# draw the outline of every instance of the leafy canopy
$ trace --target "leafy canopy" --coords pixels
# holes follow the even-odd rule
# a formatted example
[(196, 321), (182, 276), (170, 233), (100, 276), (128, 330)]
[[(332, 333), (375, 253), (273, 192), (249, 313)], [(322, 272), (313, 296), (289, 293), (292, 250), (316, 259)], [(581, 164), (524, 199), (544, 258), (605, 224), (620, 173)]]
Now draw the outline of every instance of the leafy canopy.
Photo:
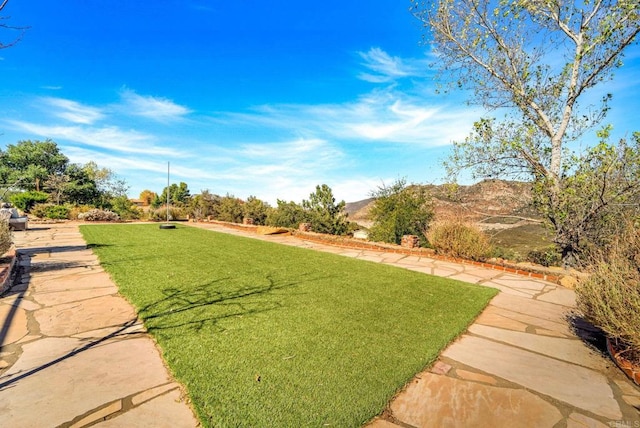
[(400, 244), (403, 235), (417, 235), (425, 244), (425, 234), (433, 215), (433, 209), (431, 199), (424, 187), (418, 186), (407, 186), (405, 179), (399, 179), (389, 186), (383, 185), (370, 195), (376, 199), (369, 215), (374, 222), (369, 235), (371, 240)]
[[(566, 257), (580, 246), (578, 231), (565, 231), (573, 226), (564, 220), (571, 219), (562, 208), (567, 199), (584, 177), (602, 174), (602, 170), (589, 162), (591, 152), (580, 155), (569, 152), (567, 144), (577, 140), (600, 123), (606, 115), (611, 94), (602, 94), (600, 105), (581, 105), (587, 93), (600, 83), (612, 78), (614, 70), (622, 65), (624, 51), (635, 42), (640, 29), (640, 3), (636, 0), (412, 0), (412, 12), (430, 32), (430, 40), (437, 54), (441, 75), (449, 87), (472, 89), (472, 101), (494, 111), (499, 108), (505, 117), (500, 121), (490, 117), (479, 120), (468, 138), (454, 144), (454, 151), (446, 165), (453, 179), (460, 170), (470, 168), (475, 178), (507, 176), (533, 180), (538, 193), (538, 205), (556, 231), (556, 242)], [(575, 199), (574, 203), (585, 203), (581, 210), (588, 212), (589, 202)], [(605, 210), (612, 206), (614, 200), (600, 206)], [(587, 214), (581, 221), (591, 221), (594, 217)]]

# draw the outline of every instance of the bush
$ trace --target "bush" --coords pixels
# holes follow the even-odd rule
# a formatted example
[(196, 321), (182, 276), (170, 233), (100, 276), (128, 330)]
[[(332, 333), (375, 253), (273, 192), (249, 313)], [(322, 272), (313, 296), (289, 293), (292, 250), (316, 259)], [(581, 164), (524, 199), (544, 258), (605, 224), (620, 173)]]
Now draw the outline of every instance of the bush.
[(13, 242), (10, 228), (9, 224), (7, 220), (0, 220), (0, 256), (7, 252), (11, 247)]
[(68, 206), (51, 204), (36, 204), (31, 210), (31, 214), (39, 218), (58, 219), (68, 219), (69, 217), (70, 208)]
[(555, 247), (539, 250), (531, 250), (527, 255), (527, 261), (547, 267), (552, 266), (559, 266), (562, 262), (562, 258), (561, 254), (557, 251)]
[(79, 214), (78, 218), (85, 221), (119, 221), (119, 216), (115, 213), (111, 211), (105, 210), (96, 209), (92, 209), (84, 213)]
[(35, 191), (31, 191), (29, 192), (25, 192), (12, 195), (10, 199), (13, 204), (18, 208), (27, 213), (29, 213), (33, 207), (37, 204), (41, 203), (45, 203), (49, 197), (47, 193)]
[[(167, 221), (167, 211), (166, 207), (155, 210), (150, 210), (148, 213), (148, 217), (150, 221)], [(182, 210), (176, 207), (169, 207), (169, 221), (178, 220), (185, 217)]]
[(441, 220), (433, 223), (429, 228), (427, 234), (427, 238), (431, 246), (439, 253), (462, 258), (474, 260), (482, 260), (491, 254), (491, 246), (487, 237), (480, 229), (473, 225), (460, 220)]
[(114, 212), (118, 214), (121, 219), (126, 220), (135, 220), (140, 219), (143, 213), (142, 210), (135, 205), (125, 196), (122, 196), (111, 199), (111, 203), (112, 207), (111, 208)]
[(79, 219), (80, 214), (85, 213), (93, 209), (91, 206), (85, 205), (76, 205), (78, 206), (73, 206), (69, 208), (69, 213), (68, 218), (72, 220), (76, 220)]
[(609, 337), (619, 340), (629, 347), (627, 354), (635, 361), (640, 362), (640, 229), (636, 226), (630, 226), (620, 234), (616, 238), (610, 247), (592, 256), (593, 264), (589, 276), (581, 280), (576, 288), (577, 306), (587, 320), (603, 330)]
[(489, 256), (493, 258), (498, 258), (515, 262), (519, 262), (523, 261), (521, 254), (516, 251), (512, 249), (498, 246), (494, 246)]

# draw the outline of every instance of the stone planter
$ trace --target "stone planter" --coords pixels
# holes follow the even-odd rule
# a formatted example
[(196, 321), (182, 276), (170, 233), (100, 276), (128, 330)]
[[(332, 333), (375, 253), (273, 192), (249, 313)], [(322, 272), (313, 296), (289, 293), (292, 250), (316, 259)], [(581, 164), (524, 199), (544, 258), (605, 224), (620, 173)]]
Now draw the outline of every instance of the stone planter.
[(640, 366), (624, 358), (624, 350), (616, 343), (615, 339), (607, 338), (607, 350), (609, 354), (618, 367), (637, 385), (640, 386)]

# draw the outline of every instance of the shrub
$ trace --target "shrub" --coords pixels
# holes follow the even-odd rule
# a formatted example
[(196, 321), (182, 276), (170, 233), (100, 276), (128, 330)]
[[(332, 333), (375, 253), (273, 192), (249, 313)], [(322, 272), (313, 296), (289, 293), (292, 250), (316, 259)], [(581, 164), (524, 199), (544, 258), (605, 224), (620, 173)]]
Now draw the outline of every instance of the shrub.
[[(154, 221), (167, 221), (167, 211), (166, 207), (155, 210), (149, 210), (148, 215), (149, 220)], [(182, 210), (176, 207), (169, 207), (169, 221), (176, 220), (184, 217)]]
[(115, 213), (111, 211), (105, 210), (96, 209), (92, 209), (84, 213), (79, 214), (78, 217), (79, 219), (87, 221), (119, 221), (119, 216)]
[(427, 238), (430, 244), (437, 252), (455, 257), (459, 257), (474, 260), (481, 260), (487, 257), (491, 252), (491, 246), (487, 237), (480, 229), (473, 225), (460, 220), (441, 220), (433, 223), (429, 228), (427, 234)]
[(219, 204), (217, 208), (217, 214), (216, 219), (222, 221), (234, 223), (242, 223), (243, 219), (243, 206), (244, 202), (237, 198), (232, 195), (227, 194), (226, 196), (222, 197)]
[(79, 219), (80, 214), (88, 212), (89, 210), (94, 209), (90, 206), (86, 205), (76, 205), (78, 206), (73, 206), (69, 208), (69, 213), (68, 218), (74, 220)]
[(629, 346), (627, 354), (636, 361), (640, 362), (640, 230), (635, 226), (631, 225), (616, 237), (613, 243), (607, 248), (591, 256), (593, 262), (590, 275), (580, 281), (576, 289), (577, 305), (587, 320), (603, 330), (610, 337), (618, 340)]
[(541, 265), (546, 267), (553, 266), (559, 266), (562, 261), (562, 257), (555, 247), (545, 249), (537, 250), (533, 250), (529, 251), (526, 258), (529, 262)]
[(18, 208), (25, 212), (29, 213), (32, 208), (37, 204), (41, 203), (45, 203), (48, 199), (48, 194), (43, 192), (33, 191), (25, 192), (12, 195), (10, 199), (13, 204)]
[(119, 196), (111, 200), (112, 210), (119, 215), (120, 218), (124, 220), (134, 220), (139, 219), (142, 215), (143, 211), (130, 201), (127, 196)]
[(64, 205), (46, 204), (36, 204), (31, 210), (31, 214), (39, 218), (58, 219), (68, 219), (69, 217), (70, 208)]
[(12, 244), (12, 237), (10, 228), (9, 224), (7, 220), (0, 220), (0, 256), (7, 252), (11, 248)]
[(266, 203), (254, 196), (249, 196), (246, 202), (242, 207), (243, 212), (243, 216), (249, 218), (253, 219), (254, 224), (259, 225), (265, 225), (268, 213), (271, 208), (268, 203)]
[(519, 262), (523, 261), (521, 254), (516, 251), (512, 249), (498, 246), (493, 246), (490, 255), (493, 258), (498, 258), (507, 260), (515, 262)]

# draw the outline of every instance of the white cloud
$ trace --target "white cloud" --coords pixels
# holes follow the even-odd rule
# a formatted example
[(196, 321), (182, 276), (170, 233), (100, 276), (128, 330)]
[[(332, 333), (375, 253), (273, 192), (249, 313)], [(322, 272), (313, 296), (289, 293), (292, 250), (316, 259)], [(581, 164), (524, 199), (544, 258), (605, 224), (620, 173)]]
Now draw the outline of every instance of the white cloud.
[(357, 76), (362, 80), (374, 83), (382, 83), (391, 82), (400, 78), (424, 75), (427, 65), (424, 60), (404, 59), (390, 55), (386, 52), (379, 48), (375, 47), (366, 52), (357, 52), (364, 61), (362, 65), (370, 71), (361, 73)]
[(256, 107), (253, 113), (230, 113), (225, 116), (229, 121), (236, 121), (244, 126), (256, 126), (286, 129), (294, 133), (306, 135), (313, 138), (349, 140), (359, 142), (375, 142), (393, 144), (412, 144), (427, 148), (448, 145), (453, 141), (462, 139), (467, 135), (473, 123), (480, 115), (480, 111), (472, 109), (465, 105), (441, 105), (429, 100), (389, 88), (371, 92), (353, 102), (341, 104), (313, 105), (275, 105)]
[(192, 112), (187, 108), (177, 104), (170, 100), (163, 98), (148, 96), (142, 96), (129, 89), (124, 89), (120, 94), (123, 103), (116, 107), (126, 114), (140, 116), (161, 122), (173, 121), (182, 118)]
[(88, 146), (125, 153), (136, 153), (152, 155), (180, 156), (180, 152), (176, 150), (157, 146), (154, 143), (154, 136), (135, 131), (125, 131), (115, 126), (108, 126), (97, 128), (77, 126), (67, 126), (43, 125), (27, 122), (10, 120), (6, 122), (17, 130), (37, 135), (42, 137), (69, 141)]
[(40, 100), (48, 106), (55, 108), (50, 113), (58, 117), (76, 124), (84, 124), (89, 125), (105, 117), (101, 109), (84, 105), (75, 101), (59, 98), (45, 97)]

